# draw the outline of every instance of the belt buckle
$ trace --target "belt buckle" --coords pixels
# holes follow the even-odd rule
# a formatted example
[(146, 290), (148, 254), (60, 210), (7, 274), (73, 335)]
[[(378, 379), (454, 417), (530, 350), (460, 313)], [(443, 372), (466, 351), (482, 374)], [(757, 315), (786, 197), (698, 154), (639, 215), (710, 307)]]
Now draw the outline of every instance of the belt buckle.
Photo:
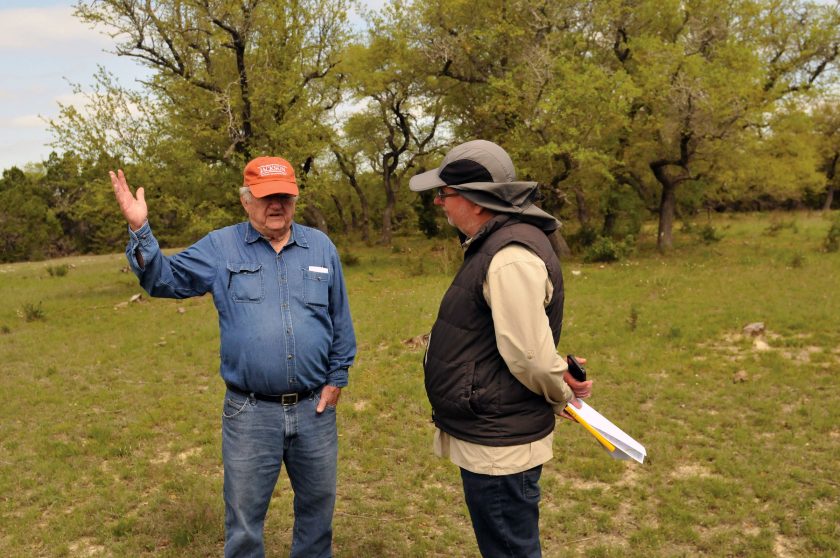
[(298, 402), (298, 393), (292, 393), (290, 394), (285, 394), (281, 395), (281, 404), (285, 406), (294, 405)]

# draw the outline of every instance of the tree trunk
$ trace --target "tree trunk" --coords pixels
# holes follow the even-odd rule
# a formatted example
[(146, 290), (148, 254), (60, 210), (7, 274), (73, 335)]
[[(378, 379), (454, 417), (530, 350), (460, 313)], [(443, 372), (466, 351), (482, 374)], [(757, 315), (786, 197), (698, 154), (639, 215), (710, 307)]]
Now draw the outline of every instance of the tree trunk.
[(313, 204), (307, 204), (303, 212), (303, 221), (309, 226), (315, 227), (325, 234), (328, 234), (328, 228), (326, 220), (322, 212)]
[(671, 250), (673, 246), (672, 233), (675, 215), (676, 201), (676, 186), (672, 181), (668, 181), (662, 184), (662, 194), (659, 211), (659, 222), (657, 242), (657, 247), (660, 252), (667, 252)]
[(350, 225), (346, 219), (344, 213), (343, 209), (343, 205), (340, 199), (334, 194), (330, 194), (333, 201), (343, 229), (345, 235), (349, 235), (351, 231), (350, 230)]
[(382, 228), (380, 241), (383, 245), (390, 246), (392, 241), (392, 221), (396, 203), (396, 195), (392, 186), (392, 173), (386, 164), (383, 176), (383, 184), (386, 196), (386, 202), (382, 218)]
[(664, 253), (670, 251), (673, 246), (672, 234), (676, 208), (676, 189), (679, 179), (675, 179), (669, 176), (665, 170), (666, 166), (671, 163), (663, 161), (658, 161), (650, 164), (651, 169), (662, 188), (659, 209), (659, 221), (657, 241), (657, 247), (660, 252)]
[[(365, 243), (369, 242), (370, 215), (369, 210), (369, 204), (364, 191), (359, 184), (356, 175), (356, 166), (347, 159), (338, 148), (333, 148), (333, 152), (340, 167), (343, 173), (348, 179), (351, 187), (359, 199), (361, 211), (361, 231), (362, 239)], [(353, 227), (357, 228), (355, 213), (352, 213), (353, 217)]]
[(577, 215), (581, 228), (585, 229), (589, 228), (589, 214), (585, 198), (582, 189), (576, 186), (572, 188), (575, 196)]
[(823, 211), (829, 211), (833, 203), (835, 189), (833, 185), (829, 185), (827, 189), (827, 194), (825, 202), (823, 207)]
[(389, 191), (388, 193), (386, 205), (383, 211), (382, 220), (382, 229), (380, 239), (381, 244), (388, 246), (391, 245), (392, 239), (392, 219), (394, 207), (395, 206), (393, 193)]
[(370, 239), (370, 225), (369, 206), (367, 198), (361, 188), (354, 189), (355, 190), (359, 199), (361, 211), (361, 222), (360, 224), (362, 239), (366, 244)]
[(571, 255), (571, 251), (559, 229), (548, 235), (549, 240), (553, 250), (557, 256), (561, 261)]
[(612, 236), (617, 221), (618, 213), (611, 207), (609, 205), (605, 211), (602, 228), (602, 236), (607, 237)]
[(840, 160), (840, 152), (836, 152), (833, 157), (831, 163), (829, 163), (826, 174), (827, 182), (827, 194), (823, 209), (826, 212), (830, 210), (833, 203), (834, 193), (835, 189), (834, 184), (834, 179), (836, 175), (837, 167)]

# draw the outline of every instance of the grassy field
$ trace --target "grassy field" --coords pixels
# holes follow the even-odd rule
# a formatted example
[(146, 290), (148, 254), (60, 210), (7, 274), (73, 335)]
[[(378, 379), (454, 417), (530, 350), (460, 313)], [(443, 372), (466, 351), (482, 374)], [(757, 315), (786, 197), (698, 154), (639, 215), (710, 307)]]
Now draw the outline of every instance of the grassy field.
[[(543, 470), (542, 530), (546, 557), (840, 556), (840, 254), (819, 251), (830, 222), (818, 214), (715, 217), (720, 241), (706, 245), (695, 233), (677, 231), (675, 253), (663, 258), (655, 253), (648, 233), (635, 256), (614, 265), (564, 261), (567, 306), (560, 351), (586, 355), (595, 387), (590, 403), (645, 445), (650, 459), (643, 465), (612, 461), (580, 426), (563, 421), (556, 428), (555, 457)], [(4, 399), (0, 414), (0, 556), (155, 556), (178, 557), (220, 556), (224, 546), (220, 430), (223, 385), (218, 376), (218, 328), (211, 299), (129, 301), (141, 291), (120, 254), (0, 266), (0, 384)], [(461, 494), (457, 468), (431, 454), (430, 410), (422, 387), (421, 348), (407, 341), (429, 330), (459, 254), (456, 244), (399, 238), (394, 249), (342, 247), (359, 262), (345, 268), (359, 343), (358, 358), (339, 408), (340, 460), (334, 546), (336, 557), (475, 557), (478, 553)], [(269, 556), (287, 556), (292, 523), (290, 487), (282, 474), (265, 529)], [(759, 320), (767, 325), (762, 338), (745, 337), (741, 328)]]

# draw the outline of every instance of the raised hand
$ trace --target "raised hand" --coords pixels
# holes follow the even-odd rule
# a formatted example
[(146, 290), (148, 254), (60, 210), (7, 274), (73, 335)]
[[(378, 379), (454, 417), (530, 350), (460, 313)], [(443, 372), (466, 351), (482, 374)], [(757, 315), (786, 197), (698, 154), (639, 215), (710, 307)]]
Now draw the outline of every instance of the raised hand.
[(139, 230), (146, 221), (148, 214), (148, 210), (144, 195), (144, 191), (143, 187), (137, 188), (136, 197), (132, 194), (130, 189), (127, 183), (122, 169), (118, 169), (117, 174), (110, 170), (109, 173), (113, 187), (115, 196), (120, 208), (130, 227), (134, 231)]

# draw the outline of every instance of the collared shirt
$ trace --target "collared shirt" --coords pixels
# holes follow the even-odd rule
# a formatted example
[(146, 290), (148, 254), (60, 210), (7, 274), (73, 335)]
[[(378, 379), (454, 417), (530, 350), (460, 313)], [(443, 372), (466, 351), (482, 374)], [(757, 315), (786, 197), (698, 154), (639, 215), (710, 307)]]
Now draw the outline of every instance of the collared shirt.
[[(502, 249), (492, 258), (483, 287), (483, 294), (492, 311), (497, 347), (513, 375), (532, 391), (543, 395), (558, 414), (574, 394), (562, 377), (568, 367), (564, 358), (557, 352), (544, 308), (551, 300), (554, 290), (543, 261), (524, 246), (513, 244)], [(448, 458), (456, 465), (477, 474), (498, 475), (515, 474), (545, 463), (552, 458), (553, 433), (533, 442), (514, 446), (494, 447), (477, 444), (461, 440), (437, 429), (435, 433), (433, 448), (436, 455)]]
[[(339, 387), (347, 386), (349, 367), (354, 360), (356, 345), (341, 265), (336, 248), (327, 236), (317, 230), (294, 223), (286, 246), (278, 254), (248, 221), (214, 231), (183, 251), (172, 256), (164, 257), (147, 221), (137, 232), (131, 231), (126, 252), (130, 266), (147, 292), (155, 297), (184, 298), (211, 293), (218, 313), (221, 339), (220, 370), (224, 381), (246, 391), (268, 394), (304, 391), (327, 383)], [(135, 257), (138, 250), (144, 264), (142, 268)]]

